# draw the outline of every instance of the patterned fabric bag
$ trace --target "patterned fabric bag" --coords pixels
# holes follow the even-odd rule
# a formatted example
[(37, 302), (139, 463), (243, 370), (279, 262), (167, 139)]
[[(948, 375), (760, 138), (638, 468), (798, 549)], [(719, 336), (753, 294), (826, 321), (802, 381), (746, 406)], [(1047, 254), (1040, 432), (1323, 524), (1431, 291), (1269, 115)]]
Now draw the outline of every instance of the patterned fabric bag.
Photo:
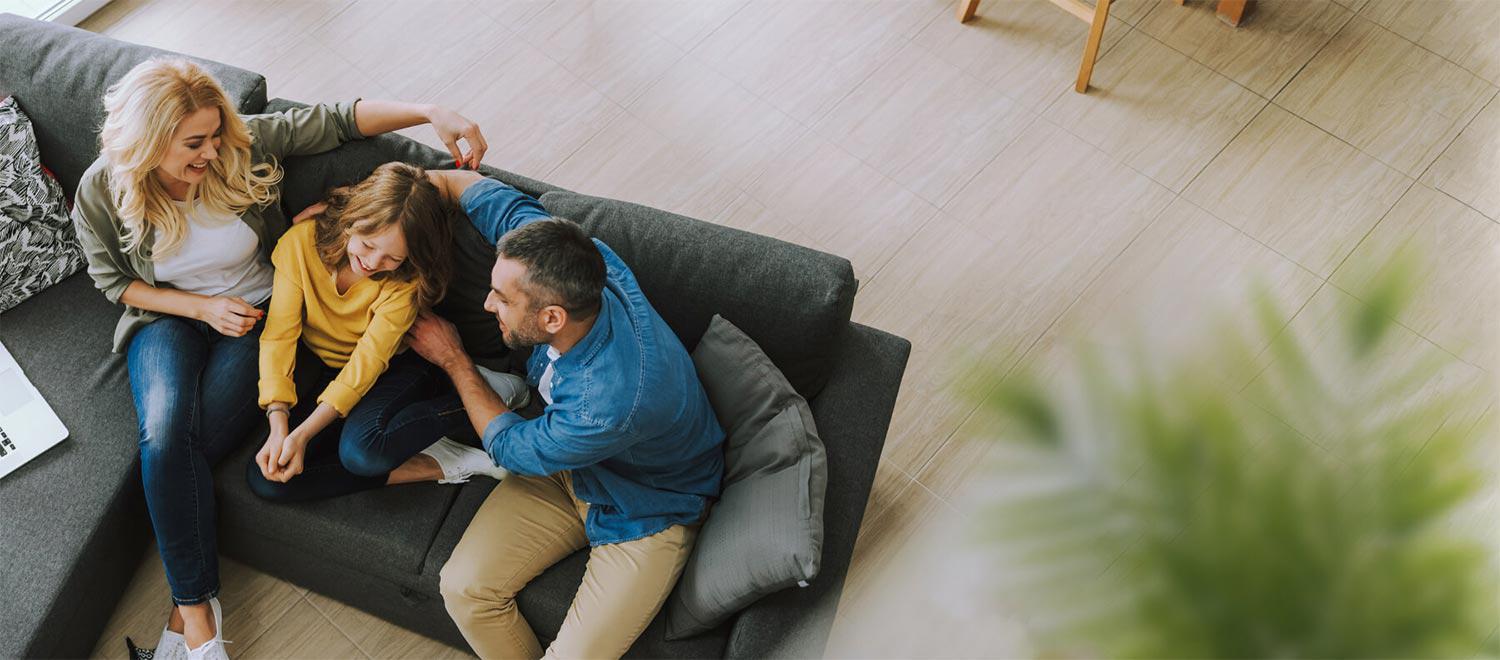
[(61, 186), (53, 177), (43, 171), (40, 155), (30, 120), (21, 110), (13, 96), (0, 101), (0, 312), (10, 309), (22, 301), (78, 271), (84, 265), (84, 256), (76, 240)]

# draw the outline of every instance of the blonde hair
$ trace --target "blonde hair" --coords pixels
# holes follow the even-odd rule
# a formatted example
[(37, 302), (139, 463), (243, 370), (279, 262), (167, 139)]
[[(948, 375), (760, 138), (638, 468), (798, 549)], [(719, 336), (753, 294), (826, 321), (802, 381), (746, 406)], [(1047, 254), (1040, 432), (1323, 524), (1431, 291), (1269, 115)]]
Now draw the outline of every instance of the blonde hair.
[(108, 165), (110, 195), (124, 227), (123, 245), (126, 250), (139, 250), (154, 230), (156, 254), (169, 254), (179, 248), (187, 233), (187, 218), (155, 174), (170, 145), (173, 134), (184, 119), (203, 108), (218, 108), (221, 121), (221, 145), (203, 180), (188, 189), (187, 202), (200, 201), (208, 211), (239, 215), (254, 205), (267, 205), (276, 199), (275, 188), (283, 174), (275, 163), (252, 164), (250, 149), (252, 136), (218, 82), (197, 64), (181, 58), (157, 58), (140, 63), (107, 90), (104, 99), (106, 118), (100, 133), (101, 151)]

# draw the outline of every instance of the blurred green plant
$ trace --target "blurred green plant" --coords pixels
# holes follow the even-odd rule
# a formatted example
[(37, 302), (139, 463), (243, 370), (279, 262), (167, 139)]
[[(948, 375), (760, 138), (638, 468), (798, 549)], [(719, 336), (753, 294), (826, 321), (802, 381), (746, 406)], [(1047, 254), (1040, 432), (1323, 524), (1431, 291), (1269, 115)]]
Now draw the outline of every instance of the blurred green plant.
[[(1487, 405), (1479, 391), (1422, 387), (1438, 375), (1438, 364), (1393, 344), (1391, 330), (1413, 287), (1406, 263), (1394, 262), (1334, 318), (1339, 331), (1312, 346), (1283, 327), (1285, 319), (1266, 295), (1253, 296), (1256, 321), (1248, 331), (1226, 322), (1201, 351), (1173, 357), (1109, 354), (1081, 348), (1060, 372), (1013, 374), (992, 389), (984, 407), (1005, 421), (1003, 456), (988, 479), (1001, 491), (983, 503), (979, 540), (997, 564), (995, 588), (1027, 622), (1043, 655), (1068, 657), (1365, 658), (1496, 655), (1500, 595), (1492, 546), (1450, 519), (1483, 485), (1486, 474), (1474, 458), (1476, 439), (1494, 442), (1473, 413)], [(1223, 373), (1259, 373), (1243, 390), (1228, 385)]]

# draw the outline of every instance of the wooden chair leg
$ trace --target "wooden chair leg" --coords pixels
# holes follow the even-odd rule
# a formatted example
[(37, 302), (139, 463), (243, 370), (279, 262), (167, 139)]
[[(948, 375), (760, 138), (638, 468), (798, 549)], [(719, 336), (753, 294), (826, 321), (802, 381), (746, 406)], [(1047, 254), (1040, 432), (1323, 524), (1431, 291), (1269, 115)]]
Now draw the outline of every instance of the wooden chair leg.
[(1075, 89), (1079, 94), (1087, 91), (1108, 16), (1110, 0), (1097, 0), (1094, 14), (1084, 52)]
[(1247, 0), (1218, 0), (1216, 12), (1220, 20), (1233, 27), (1238, 27), (1242, 21), (1247, 7)]
[(961, 23), (966, 22), (975, 16), (980, 0), (958, 0), (957, 18)]

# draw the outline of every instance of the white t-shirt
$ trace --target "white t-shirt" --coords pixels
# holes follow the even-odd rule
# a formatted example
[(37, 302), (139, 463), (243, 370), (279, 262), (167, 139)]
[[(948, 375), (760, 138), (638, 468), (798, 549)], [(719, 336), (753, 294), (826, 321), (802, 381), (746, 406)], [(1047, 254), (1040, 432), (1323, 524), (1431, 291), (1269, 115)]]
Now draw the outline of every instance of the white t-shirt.
[(554, 348), (548, 345), (546, 352), (549, 362), (538, 384), (538, 390), (544, 401), (548, 405), (553, 404), (552, 393), (552, 389), (554, 374), (553, 364), (559, 359), (561, 354)]
[(170, 255), (154, 255), (155, 278), (180, 290), (207, 296), (237, 296), (257, 306), (271, 297), (274, 276), (272, 266), (260, 253), (258, 236), (240, 217), (231, 214), (208, 212), (199, 201), (189, 211), (185, 202), (175, 202), (188, 216), (188, 231), (183, 243)]

